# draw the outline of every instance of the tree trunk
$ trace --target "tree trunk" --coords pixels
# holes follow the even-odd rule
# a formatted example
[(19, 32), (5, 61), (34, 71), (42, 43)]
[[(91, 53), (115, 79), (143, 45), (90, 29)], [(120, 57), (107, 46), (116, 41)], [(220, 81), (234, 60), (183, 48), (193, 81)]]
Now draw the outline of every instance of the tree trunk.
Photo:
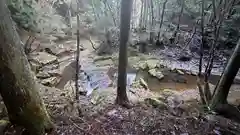
[(147, 10), (147, 0), (143, 0), (144, 2), (144, 14), (143, 12), (144, 16), (143, 19), (144, 17), (143, 22), (143, 27), (146, 28), (147, 26), (147, 22), (148, 18), (147, 20), (148, 15)]
[(33, 74), (31, 73), (30, 66), (26, 57), (24, 53), (23, 47), (20, 40), (6, 4), (5, 0), (0, 0), (0, 14), (1, 18), (0, 23), (0, 69), (0, 93), (2, 97), (8, 112), (9, 118), (12, 123), (26, 128), (29, 133), (33, 135), (42, 135), (45, 131), (53, 128), (53, 125), (51, 121), (41, 98), (38, 92), (37, 84), (35, 83)]
[(140, 29), (142, 29), (143, 17), (144, 17), (143, 12), (144, 4), (143, 0), (141, 0), (141, 7), (140, 20), (139, 18), (140, 22), (139, 25)]
[(153, 0), (150, 0), (150, 4), (151, 14), (151, 21), (150, 28), (151, 32), (150, 30), (150, 36), (149, 34), (150, 38), (149, 36), (150, 40), (150, 43), (153, 43), (154, 34), (153, 29), (154, 31), (154, 25), (155, 27), (154, 22), (154, 8), (153, 10), (154, 6), (153, 8), (154, 4), (153, 6)]
[(184, 3), (185, 5), (184, 0), (182, 0), (182, 3), (180, 12), (178, 20), (178, 22), (177, 26), (176, 31), (175, 31), (173, 36), (175, 40), (175, 44), (179, 43), (178, 42), (178, 38), (177, 35), (179, 31), (180, 27), (181, 19), (183, 13), (184, 5)]
[(104, 1), (106, 2), (104, 2), (106, 6), (107, 6), (110, 13), (112, 17), (115, 28), (117, 26), (115, 16), (114, 18), (114, 14), (107, 0)]
[(165, 7), (166, 7), (167, 0), (165, 0), (163, 4), (161, 16), (161, 20), (158, 34), (157, 40), (159, 41), (160, 37), (161, 28), (163, 23), (163, 19), (165, 11)]
[(120, 46), (118, 70), (118, 81), (117, 96), (116, 103), (124, 106), (127, 107), (129, 101), (126, 93), (126, 75), (127, 57), (127, 44), (129, 36), (130, 22), (131, 18), (132, 0), (122, 0), (121, 5), (121, 14), (120, 39)]
[(220, 80), (217, 85), (215, 89), (216, 93), (213, 98), (212, 101), (211, 108), (214, 109), (217, 105), (226, 103), (227, 98), (229, 91), (230, 88), (238, 71), (240, 67), (240, 40), (239, 40), (237, 45), (233, 53), (233, 54), (229, 60), (227, 65), (222, 75)]

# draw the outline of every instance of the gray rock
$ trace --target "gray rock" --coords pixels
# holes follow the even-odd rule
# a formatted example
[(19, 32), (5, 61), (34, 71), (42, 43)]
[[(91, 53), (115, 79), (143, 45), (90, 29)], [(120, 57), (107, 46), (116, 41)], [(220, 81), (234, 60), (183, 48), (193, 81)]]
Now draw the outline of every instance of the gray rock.
[(113, 61), (110, 59), (106, 59), (108, 60), (104, 60), (95, 62), (97, 66), (108, 66), (113, 65)]
[(159, 79), (160, 80), (164, 78), (164, 76), (161, 71), (159, 71), (156, 69), (152, 69), (148, 71), (149, 74)]
[(31, 57), (33, 61), (39, 64), (44, 65), (50, 64), (56, 62), (57, 61), (57, 57), (53, 55), (49, 54), (45, 52), (39, 52), (37, 53), (31, 54)]
[(151, 60), (147, 60), (147, 62), (146, 62), (149, 69), (153, 69), (159, 67), (160, 63), (159, 65), (159, 60), (155, 59), (149, 59)]
[(8, 127), (8, 125), (12, 124), (8, 121), (6, 120), (0, 120), (0, 134), (4, 134), (4, 130)]
[(167, 104), (162, 101), (161, 101), (156, 98), (147, 98), (143, 100), (146, 102), (146, 103), (151, 105), (156, 108), (163, 109), (167, 108)]
[(30, 60), (29, 64), (30, 63), (31, 70), (35, 73), (37, 73), (39, 70), (41, 66), (41, 65), (35, 62)]
[(48, 78), (41, 80), (41, 84), (42, 84), (46, 86), (52, 86), (50, 87), (55, 86), (59, 83), (60, 79), (59, 77), (51, 77), (49, 78)]
[(39, 79), (45, 79), (50, 77), (50, 75), (46, 72), (41, 71), (35, 76)]

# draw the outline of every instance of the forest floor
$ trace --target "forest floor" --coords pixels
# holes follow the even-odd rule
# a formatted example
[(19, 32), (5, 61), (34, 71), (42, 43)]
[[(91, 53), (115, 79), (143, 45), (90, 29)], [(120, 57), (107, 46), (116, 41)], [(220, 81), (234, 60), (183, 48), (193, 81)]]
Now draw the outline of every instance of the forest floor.
[[(215, 115), (205, 114), (199, 102), (198, 92), (196, 88), (196, 81), (191, 81), (196, 79), (195, 74), (181, 69), (179, 70), (169, 69), (165, 67), (161, 70), (165, 78), (159, 80), (151, 77), (143, 75), (139, 77), (143, 80), (136, 82), (129, 86), (127, 91), (128, 97), (132, 105), (131, 109), (123, 108), (114, 104), (116, 96), (116, 88), (112, 79), (102, 79), (107, 82), (99, 82), (103, 85), (107, 83), (107, 87), (97, 91), (93, 91), (89, 96), (85, 96), (88, 91), (85, 90), (86, 86), (81, 84), (80, 91), (85, 94), (80, 95), (80, 105), (81, 113), (78, 114), (75, 98), (76, 92), (74, 86), (75, 69), (73, 65), (75, 60), (76, 43), (76, 39), (67, 39), (55, 42), (50, 42), (55, 39), (54, 37), (48, 36), (34, 42), (33, 47), (35, 51), (30, 54), (29, 58), (38, 81), (41, 94), (52, 118), (56, 126), (56, 130), (50, 134), (57, 135), (109, 135), (114, 134), (119, 135), (123, 135), (127, 134), (132, 135), (158, 134), (169, 135), (215, 135), (236, 134), (240, 134), (240, 125), (232, 120)], [(116, 73), (116, 70), (109, 74), (110, 67), (116, 67), (117, 59), (116, 54), (109, 56), (100, 57), (96, 55), (89, 41), (85, 39), (81, 39), (82, 50), (80, 53), (80, 59), (81, 69), (85, 72), (90, 72), (94, 74), (96, 69), (109, 77)], [(152, 56), (137, 55), (130, 56), (129, 61), (134, 65), (141, 60), (146, 62), (149, 67), (153, 65), (156, 67), (155, 59), (148, 63)], [(233, 103), (238, 104), (240, 100), (237, 98), (240, 93), (235, 89), (239, 89), (238, 85), (232, 88), (234, 92), (230, 94), (229, 100)], [(5, 135), (19, 135), (24, 131), (11, 126), (6, 130)], [(94, 37), (92, 39), (95, 44), (99, 44)], [(138, 63), (141, 68), (142, 64)], [(214, 84), (210, 86), (214, 87)]]

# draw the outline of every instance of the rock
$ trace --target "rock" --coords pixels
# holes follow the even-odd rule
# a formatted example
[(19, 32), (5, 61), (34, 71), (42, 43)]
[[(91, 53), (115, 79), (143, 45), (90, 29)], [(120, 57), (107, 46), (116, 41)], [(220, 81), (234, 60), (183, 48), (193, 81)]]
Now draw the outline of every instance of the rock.
[(167, 108), (167, 104), (161, 101), (156, 98), (147, 98), (143, 100), (146, 102), (146, 103), (151, 105), (156, 108), (163, 109)]
[[(72, 80), (71, 80), (67, 82), (63, 89), (64, 89), (64, 91), (68, 92), (65, 94), (69, 97), (74, 99), (76, 94), (76, 89), (75, 82)], [(87, 91), (85, 91), (81, 88), (78, 89), (81, 91), (79, 91), (81, 95), (86, 95)]]
[(178, 74), (183, 75), (184, 75), (184, 72), (178, 69), (176, 70)]
[(198, 72), (196, 71), (191, 71), (191, 75), (197, 76), (198, 74)]
[(57, 64), (48, 64), (50, 65), (46, 65), (40, 68), (39, 70), (42, 72), (48, 73), (50, 76), (58, 76), (53, 74), (55, 73), (53, 72), (57, 72), (58, 69), (59, 71), (59, 65)]
[(182, 133), (179, 135), (190, 135), (187, 133)]
[(48, 78), (41, 80), (41, 84), (48, 86), (52, 86), (50, 87), (55, 86), (59, 83), (60, 79), (61, 78), (55, 77), (51, 77), (49, 78)]
[(96, 56), (92, 59), (94, 59), (94, 62), (106, 60), (112, 59), (112, 56)]
[(137, 56), (132, 56), (134, 57), (130, 57), (129, 56), (128, 61), (129, 66), (136, 68), (138, 67), (136, 67), (137, 63), (141, 60), (141, 58)]
[[(60, 56), (65, 53), (72, 53), (77, 49), (74, 48), (73, 50), (70, 45), (67, 45), (59, 44), (57, 45), (51, 45), (50, 47), (46, 47), (44, 50), (48, 53), (52, 55), (59, 56)], [(80, 48), (81, 49), (82, 49), (81, 45)]]
[(35, 76), (39, 79), (45, 79), (50, 77), (50, 75), (46, 72), (41, 71)]
[(140, 85), (144, 87), (144, 88), (148, 90), (149, 89), (148, 85), (144, 80), (143, 78), (140, 78)]
[(63, 32), (61, 33), (59, 33), (52, 35), (58, 39), (56, 40), (54, 41), (60, 41), (65, 40), (71, 38)]
[(167, 101), (168, 106), (172, 108), (177, 108), (179, 105), (183, 103), (183, 102), (182, 98), (178, 95), (174, 94), (176, 95), (172, 95), (170, 96), (166, 99)]
[(3, 101), (1, 101), (0, 104), (0, 118), (7, 117), (8, 115), (7, 110), (5, 106)]
[(57, 61), (57, 57), (53, 55), (51, 55), (45, 52), (37, 52), (39, 53), (31, 54), (31, 56), (33, 61), (39, 64), (44, 65), (50, 64), (56, 62)]
[[(64, 88), (64, 84), (65, 86), (69, 80), (74, 80), (76, 73), (76, 61), (73, 61), (69, 62), (69, 60), (66, 64), (65, 62), (63, 66), (63, 63), (60, 67), (60, 72), (59, 70), (61, 77), (61, 78), (59, 82), (56, 87), (60, 89), (63, 89)], [(79, 67), (80, 69), (80, 66)]]
[(115, 109), (112, 110), (107, 113), (108, 116), (112, 116), (117, 114), (115, 113), (119, 112)]
[(139, 67), (143, 70), (147, 69), (148, 66), (146, 62), (144, 61), (140, 61), (138, 64)]
[(161, 71), (157, 71), (157, 69), (152, 69), (148, 71), (149, 74), (153, 76), (158, 78), (160, 80), (164, 78), (164, 76)]
[(160, 101), (165, 101), (166, 100), (164, 96), (160, 95), (156, 98)]
[(149, 59), (151, 60), (147, 60), (147, 62), (146, 62), (149, 69), (153, 69), (159, 67), (159, 60), (155, 59)]
[(103, 100), (103, 96), (102, 96), (95, 90), (94, 90), (91, 98), (91, 102), (93, 105), (97, 105), (98, 104)]
[(97, 66), (108, 66), (113, 65), (113, 61), (110, 59), (106, 59), (108, 60), (104, 60), (95, 62)]
[(2, 134), (4, 134), (4, 130), (11, 124), (9, 121), (5, 120), (0, 120), (0, 134), (4, 135)]
[(35, 62), (30, 60), (29, 64), (30, 63), (31, 70), (35, 73), (37, 73), (39, 70), (41, 66), (41, 65)]
[(98, 55), (111, 54), (112, 54), (113, 50), (112, 49), (111, 43), (106, 41), (103, 41), (99, 46), (96, 51)]
[(165, 97), (168, 97), (175, 94), (178, 94), (178, 92), (170, 89), (164, 89), (161, 94)]
[(47, 71), (47, 73), (51, 76), (61, 76), (61, 73), (59, 69), (55, 69)]

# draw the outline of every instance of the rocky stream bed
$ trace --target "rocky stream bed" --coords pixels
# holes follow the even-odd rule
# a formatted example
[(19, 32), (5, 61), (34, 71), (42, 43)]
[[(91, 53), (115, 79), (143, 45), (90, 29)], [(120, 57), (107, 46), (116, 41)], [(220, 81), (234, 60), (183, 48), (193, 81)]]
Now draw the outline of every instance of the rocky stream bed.
[[(29, 60), (33, 71), (36, 75), (36, 79), (39, 83), (40, 92), (43, 97), (48, 109), (56, 124), (57, 129), (53, 134), (63, 134), (65, 135), (74, 134), (154, 134), (178, 135), (205, 134), (214, 134), (219, 135), (240, 133), (238, 124), (230, 120), (214, 115), (203, 115), (199, 101), (199, 96), (196, 84), (197, 58), (193, 58), (190, 62), (181, 62), (174, 58), (176, 54), (168, 55), (177, 51), (171, 48), (156, 50), (151, 54), (142, 54), (133, 49), (129, 49), (128, 55), (127, 78), (128, 81), (127, 92), (129, 99), (134, 107), (130, 109), (122, 108), (114, 104), (116, 96), (117, 66), (118, 64), (118, 52), (111, 55), (101, 56), (96, 56), (89, 40), (81, 39), (80, 66), (80, 79), (78, 83), (80, 90), (80, 99), (81, 117), (76, 113), (75, 90), (75, 84), (74, 80), (76, 72), (75, 51), (76, 53), (76, 39), (71, 39), (63, 40), (60, 42), (55, 42), (55, 38), (49, 36), (42, 39), (36, 40), (32, 46), (35, 51), (29, 55)], [(231, 92), (228, 98), (229, 102), (235, 105), (239, 105), (240, 101), (240, 92), (237, 78), (231, 89)], [(210, 81), (212, 91), (220, 76), (222, 69), (215, 66)], [(93, 42), (98, 43), (97, 38), (92, 38)]]

